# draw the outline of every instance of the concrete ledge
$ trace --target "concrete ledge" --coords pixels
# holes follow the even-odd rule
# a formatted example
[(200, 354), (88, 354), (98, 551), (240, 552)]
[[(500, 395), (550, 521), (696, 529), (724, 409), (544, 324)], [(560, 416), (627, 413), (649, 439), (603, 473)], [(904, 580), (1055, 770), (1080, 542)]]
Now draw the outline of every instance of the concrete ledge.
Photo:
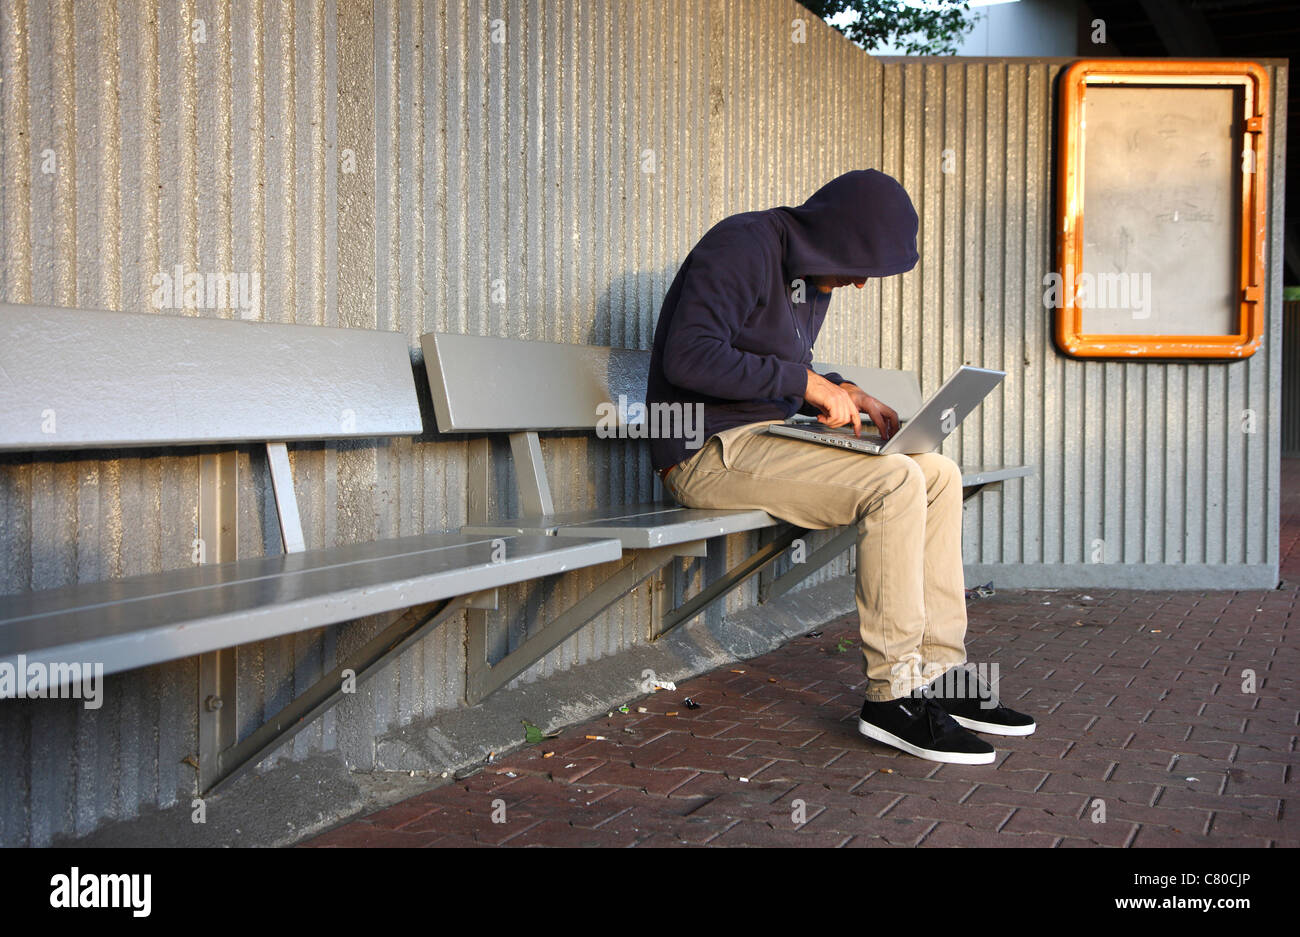
[(1152, 590), (1271, 590), (1277, 588), (1279, 581), (1278, 567), (1273, 565), (1071, 564), (1056, 565), (1034, 564), (966, 564), (965, 577), (968, 587), (991, 580), (996, 587), (1007, 589), (1034, 588), (1098, 588)]

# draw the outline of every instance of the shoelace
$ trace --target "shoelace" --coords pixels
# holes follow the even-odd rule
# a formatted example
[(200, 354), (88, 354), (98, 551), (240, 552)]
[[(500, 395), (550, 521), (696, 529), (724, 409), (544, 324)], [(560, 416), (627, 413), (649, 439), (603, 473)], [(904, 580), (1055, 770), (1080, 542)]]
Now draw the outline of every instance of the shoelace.
[[(923, 707), (923, 711), (931, 737), (938, 740), (958, 732), (964, 732), (961, 726), (928, 695), (920, 695), (913, 698), (916, 704)], [(916, 714), (915, 718), (919, 719), (922, 714)]]
[(925, 704), (931, 732), (934, 738), (939, 739), (957, 733), (962, 733), (966, 731), (944, 710), (933, 700), (927, 699)]

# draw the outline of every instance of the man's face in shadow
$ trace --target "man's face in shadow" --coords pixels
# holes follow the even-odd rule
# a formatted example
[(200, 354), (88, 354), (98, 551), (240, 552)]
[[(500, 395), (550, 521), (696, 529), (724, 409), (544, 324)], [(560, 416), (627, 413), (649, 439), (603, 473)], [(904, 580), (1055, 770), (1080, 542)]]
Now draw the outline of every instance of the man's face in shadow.
[(860, 289), (866, 284), (866, 278), (856, 278), (825, 275), (821, 276), (810, 276), (806, 279), (821, 293), (828, 294), (834, 289), (843, 286), (852, 285)]

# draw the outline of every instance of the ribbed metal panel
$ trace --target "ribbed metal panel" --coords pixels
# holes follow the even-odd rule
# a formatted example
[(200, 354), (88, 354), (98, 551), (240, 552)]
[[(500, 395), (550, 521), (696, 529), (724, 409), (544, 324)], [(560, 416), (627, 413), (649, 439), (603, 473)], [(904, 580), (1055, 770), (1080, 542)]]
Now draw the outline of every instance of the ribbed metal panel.
[[(789, 0), (681, 0), (672, 4), (464, 0), (372, 4), (359, 0), (241, 4), (0, 0), (0, 301), (387, 329), (409, 338), (437, 330), (649, 349), (660, 302), (682, 258), (708, 226), (732, 212), (796, 203), (842, 171), (876, 165), (904, 180), (922, 213), (923, 263), (914, 273), (836, 300), (816, 352), (819, 360), (917, 369), (927, 387), (968, 357), (1011, 370), (1006, 394), (963, 431), (955, 457), (1032, 462), (1041, 474), (967, 510), (967, 560), (1042, 565), (1081, 562), (1092, 536), (1104, 536), (1118, 563), (1256, 563), (1276, 561), (1276, 385), (1278, 341), (1243, 366), (1151, 366), (1066, 363), (1052, 352), (1039, 296), (1050, 253), (1051, 64), (978, 62), (881, 66)], [(55, 702), (9, 701), (0, 709), (0, 844), (43, 843), (149, 807), (187, 803), (196, 786), (196, 661), (186, 660), (111, 678), (101, 711)], [(191, 450), (0, 459), (0, 593), (183, 567), (198, 527), (198, 460)], [(463, 525), (470, 443), (431, 432), (420, 439), (291, 448), (308, 548)], [(278, 757), (335, 749), (362, 770), (375, 765), (374, 735), (456, 704), (463, 690), (465, 629), (456, 623), (435, 634), (294, 740)], [(377, 629), (376, 620), (239, 649), (239, 729), (246, 734)], [(659, 496), (642, 446), (560, 433), (542, 440), (557, 510)], [(262, 298), (256, 310), (152, 310), (150, 277), (179, 264), (187, 271), (259, 272)], [(519, 679), (529, 680), (646, 640), (651, 601), (643, 586)], [(588, 592), (603, 572), (581, 571), (550, 584), (504, 590), (501, 611), (489, 613), (489, 648), (503, 654), (533, 626)], [(281, 549), (264, 457), (255, 449), (239, 451), (239, 554), (250, 556)], [(680, 562), (686, 596), (754, 548), (754, 534), (729, 538), (727, 555)], [(1259, 406), (1261, 431), (1244, 449), (1225, 450), (1224, 407)], [(515, 510), (505, 441), (493, 443), (500, 513)], [(1085, 447), (1084, 438), (1121, 419), (1126, 445)], [(756, 582), (728, 597), (725, 612), (753, 604)], [(813, 578), (814, 583), (849, 571), (844, 557)], [(957, 171), (942, 173), (942, 149), (955, 149)]]

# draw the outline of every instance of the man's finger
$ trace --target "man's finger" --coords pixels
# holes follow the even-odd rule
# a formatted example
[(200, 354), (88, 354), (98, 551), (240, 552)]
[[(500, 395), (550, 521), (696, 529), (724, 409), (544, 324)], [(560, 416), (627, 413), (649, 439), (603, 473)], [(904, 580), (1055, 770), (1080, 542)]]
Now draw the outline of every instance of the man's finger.
[(882, 439), (887, 440), (894, 434), (889, 421), (881, 405), (877, 402), (869, 412), (873, 421), (881, 432)]

